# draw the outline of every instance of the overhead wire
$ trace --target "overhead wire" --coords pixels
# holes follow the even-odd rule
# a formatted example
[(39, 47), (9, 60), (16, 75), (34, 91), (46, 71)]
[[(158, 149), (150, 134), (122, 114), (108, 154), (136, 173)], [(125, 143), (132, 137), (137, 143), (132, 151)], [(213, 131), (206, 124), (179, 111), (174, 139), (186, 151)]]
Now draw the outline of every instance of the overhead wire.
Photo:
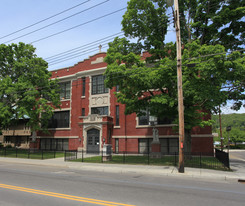
[(101, 19), (114, 14), (124, 10), (127, 8), (125, 7), (121, 9), (115, 11), (101, 16), (96, 18), (83, 23), (72, 27), (59, 32), (53, 34), (42, 38), (36, 40), (29, 43), (31, 44), (44, 40), (49, 38), (60, 34), (71, 30), (85, 25)]
[(77, 15), (92, 9), (101, 5), (111, 0), (107, 0), (105, 1), (104, 1), (95, 5), (92, 6), (88, 8), (74, 14), (59, 20), (55, 22), (54, 22), (42, 27), (35, 30), (22, 35), (12, 39), (5, 42), (4, 43), (4, 44), (21, 38), (29, 35), (44, 29), (54, 25), (61, 22), (73, 17)]
[[(36, 88), (31, 88), (33, 89), (27, 88), (29, 89), (25, 89), (14, 92), (11, 92), (11, 94), (20, 93), (24, 91), (25, 93), (25, 91), (29, 91), (36, 90)], [(120, 76), (114, 77), (111, 78), (124, 78), (131, 75), (129, 72), (126, 74), (124, 74)], [(160, 68), (151, 68), (151, 71), (159, 71), (162, 69)], [(47, 88), (51, 88), (48, 86), (42, 86), (44, 87), (40, 87), (37, 89), (41, 90)], [(225, 53), (216, 53), (214, 54), (210, 54), (210, 56), (218, 55), (223, 54)], [(140, 71), (140, 68), (137, 68), (130, 71), (133, 71), (131, 72)], [(82, 83), (75, 83), (77, 84), (72, 84), (72, 86), (75, 86), (82, 85)], [(240, 50), (234, 50), (229, 52), (230, 53), (236, 52), (238, 51), (242, 51)], [(202, 55), (204, 56), (200, 56), (199, 58), (206, 57), (208, 56), (206, 55)], [(91, 84), (90, 80), (88, 83)], [(122, 72), (118, 72), (119, 74)], [(56, 78), (58, 77), (54, 77), (52, 78)], [(202, 61), (205, 62), (207, 61)], [(198, 62), (201, 63), (203, 62)], [(243, 50), (245, 50), (244, 48)], [(68, 68), (67, 66), (66, 68)]]
[(110, 35), (101, 39), (88, 43), (78, 47), (76, 47), (72, 49), (66, 50), (68, 51), (61, 52), (55, 55), (53, 55), (49, 57), (43, 58), (47, 61), (52, 60), (50, 59), (54, 59), (60, 56), (62, 56), (66, 54), (70, 54), (72, 52), (76, 52), (82, 49), (87, 46), (89, 46), (96, 43), (100, 43), (104, 41), (105, 40), (109, 39), (114, 38), (119, 35), (122, 35), (123, 33), (124, 32), (119, 32), (117, 33), (116, 33), (112, 35)]
[(17, 33), (21, 31), (25, 30), (34, 26), (41, 23), (46, 21), (57, 16), (66, 12), (82, 5), (92, 0), (85, 0), (87, 1), (78, 4), (74, 6), (64, 10), (58, 13), (46, 18), (39, 21), (23, 28), (13, 32), (4, 36), (0, 37), (0, 39), (2, 39)]

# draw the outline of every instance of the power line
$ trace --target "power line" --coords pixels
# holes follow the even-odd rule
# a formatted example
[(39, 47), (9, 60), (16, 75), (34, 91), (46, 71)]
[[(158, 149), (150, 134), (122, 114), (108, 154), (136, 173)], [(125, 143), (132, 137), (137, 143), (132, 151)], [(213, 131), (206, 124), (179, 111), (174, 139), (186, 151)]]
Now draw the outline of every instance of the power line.
[[(36, 90), (36, 88), (31, 89), (29, 88), (27, 89), (20, 90), (17, 92), (11, 92), (11, 94), (19, 93), (25, 91), (23, 92), (28, 91)], [(213, 56), (222, 54), (226, 54), (227, 52), (225, 53), (217, 53), (208, 55), (204, 55), (197, 58), (200, 58), (209, 56)], [(127, 74), (124, 74), (120, 76), (114, 77), (111, 78), (126, 78), (124, 77), (129, 76), (131, 75), (129, 71)], [(162, 69), (160, 68), (151, 68), (151, 71), (159, 71)], [(130, 70), (131, 72), (140, 71), (142, 70), (139, 68), (134, 69)], [(49, 86), (46, 86), (42, 87), (37, 88), (40, 89), (50, 88)], [(233, 51), (228, 52), (231, 53), (239, 51), (242, 51), (240, 50), (235, 50)], [(83, 83), (78, 83), (80, 84), (74, 85), (76, 86), (81, 84)], [(116, 72), (120, 74), (122, 72)], [(198, 64), (201, 63), (203, 62), (198, 62)], [(241, 49), (244, 50), (245, 50), (245, 49)], [(205, 62), (207, 61), (202, 61)], [(91, 83), (90, 81), (89, 83)]]
[(108, 36), (98, 40), (94, 41), (78, 47), (65, 51), (49, 57), (43, 58), (48, 61), (48, 60), (56, 58), (59, 56), (63, 56), (64, 54), (73, 52), (74, 51), (75, 53), (75, 50), (80, 50), (80, 49), (90, 45), (93, 44), (97, 43), (101, 43), (101, 40), (103, 43), (103, 40), (111, 38), (115, 38), (115, 36), (120, 35), (124, 34), (122, 33), (124, 32), (118, 32), (118, 33)]
[[(85, 50), (82, 52), (74, 56), (75, 55), (73, 55), (59, 59), (56, 60), (49, 63), (50, 66), (52, 66), (56, 64), (58, 64), (62, 62), (76, 58), (81, 56), (82, 55), (89, 53), (94, 52), (98, 50), (97, 46), (86, 50)], [(105, 48), (109, 47), (105, 45), (108, 45), (106, 44), (101, 45), (106, 47)]]
[(1, 37), (0, 38), (1, 39), (2, 39), (17, 33), (26, 29), (34, 26), (48, 20), (57, 16), (66, 12), (82, 5), (92, 0), (88, 0), (86, 1), (81, 3), (69, 8), (58, 13), (46, 18), (35, 23), (25, 27), (16, 31)]
[(236, 50), (223, 52), (212, 54), (204, 55), (197, 57), (190, 58), (184, 59), (182, 60), (191, 60), (189, 61), (201, 58), (209, 57), (219, 55), (230, 53), (236, 52), (245, 51), (245, 49), (240, 49)]
[(62, 19), (47, 25), (37, 29), (26, 34), (24, 34), (8, 41), (4, 42), (4, 44), (15, 40), (26, 36), (34, 33), (41, 30), (54, 25), (70, 18), (82, 13), (92, 9), (105, 3), (111, 0), (107, 0), (105, 1), (90, 7), (74, 14)]
[[(82, 53), (83, 55), (85, 51), (86, 52), (92, 49), (97, 48), (98, 48), (98, 45), (91, 45), (86, 47), (85, 47), (79, 51), (77, 51), (70, 53), (62, 55), (59, 57), (53, 58), (55, 59), (48, 60), (48, 63), (53, 65), (54, 63), (54, 62), (56, 62), (60, 63), (65, 61), (66, 60), (75, 59), (73, 58), (79, 57)], [(100, 42), (101, 46), (105, 46), (107, 47), (103, 47), (106, 48), (108, 47), (108, 43), (109, 43), (114, 39), (108, 39), (108, 40)], [(122, 34), (121, 36), (123, 36)], [(58, 64), (56, 63), (54, 64)], [(86, 49), (88, 50), (85, 50)]]
[(123, 8), (115, 11), (99, 17), (83, 23), (72, 27), (59, 32), (53, 34), (39, 39), (32, 42), (29, 44), (32, 44), (46, 39), (57, 35), (68, 31), (74, 29), (78, 27), (83, 26), (90, 23), (101, 19), (111, 15), (119, 12), (126, 9), (126, 7)]

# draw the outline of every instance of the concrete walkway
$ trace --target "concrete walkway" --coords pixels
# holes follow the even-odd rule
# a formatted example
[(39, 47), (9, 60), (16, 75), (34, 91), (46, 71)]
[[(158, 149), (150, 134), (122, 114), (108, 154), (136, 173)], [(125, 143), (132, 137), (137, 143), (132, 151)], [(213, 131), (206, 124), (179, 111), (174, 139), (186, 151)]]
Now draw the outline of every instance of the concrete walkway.
[(162, 166), (140, 165), (114, 164), (98, 163), (69, 162), (65, 162), (64, 158), (60, 158), (43, 160), (28, 159), (16, 158), (12, 158), (0, 157), (0, 163), (3, 162), (10, 163), (35, 165), (44, 166), (63, 167), (73, 169), (89, 171), (94, 171), (114, 173), (134, 173), (139, 174), (158, 175), (182, 177), (197, 178), (206, 179), (213, 180), (211, 179), (231, 181), (245, 180), (245, 169), (235, 165), (233, 166), (231, 163), (231, 168), (233, 172), (220, 171), (216, 170), (203, 169), (191, 168), (185, 167), (185, 173), (178, 173), (178, 168), (171, 166)]

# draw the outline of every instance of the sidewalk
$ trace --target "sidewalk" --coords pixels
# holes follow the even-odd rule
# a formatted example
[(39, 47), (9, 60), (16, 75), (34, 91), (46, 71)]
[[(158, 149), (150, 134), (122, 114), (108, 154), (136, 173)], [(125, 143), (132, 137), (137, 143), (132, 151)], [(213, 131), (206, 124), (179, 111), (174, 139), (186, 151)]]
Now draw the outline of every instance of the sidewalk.
[(29, 159), (15, 158), (10, 158), (0, 157), (0, 162), (12, 163), (17, 164), (24, 164), (44, 166), (50, 166), (67, 168), (80, 170), (93, 171), (105, 172), (114, 173), (131, 173), (152, 175), (165, 176), (187, 177), (205, 179), (213, 180), (211, 179), (230, 181), (237, 181), (240, 179), (245, 180), (245, 172), (244, 168), (236, 167), (231, 166), (231, 169), (235, 172), (229, 172), (214, 170), (205, 169), (191, 168), (185, 167), (185, 173), (178, 173), (178, 168), (171, 166), (162, 166), (140, 165), (114, 164), (98, 163), (69, 162), (65, 162), (63, 158), (50, 159), (42, 160)]

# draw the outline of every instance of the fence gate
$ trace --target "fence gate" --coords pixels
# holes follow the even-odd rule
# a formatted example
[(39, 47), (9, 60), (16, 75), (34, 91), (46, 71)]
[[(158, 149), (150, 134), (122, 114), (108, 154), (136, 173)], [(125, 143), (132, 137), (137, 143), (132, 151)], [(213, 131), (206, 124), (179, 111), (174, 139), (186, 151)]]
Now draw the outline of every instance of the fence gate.
[(75, 150), (73, 151), (69, 150), (65, 150), (65, 161), (67, 161), (76, 160), (77, 158), (77, 151)]

